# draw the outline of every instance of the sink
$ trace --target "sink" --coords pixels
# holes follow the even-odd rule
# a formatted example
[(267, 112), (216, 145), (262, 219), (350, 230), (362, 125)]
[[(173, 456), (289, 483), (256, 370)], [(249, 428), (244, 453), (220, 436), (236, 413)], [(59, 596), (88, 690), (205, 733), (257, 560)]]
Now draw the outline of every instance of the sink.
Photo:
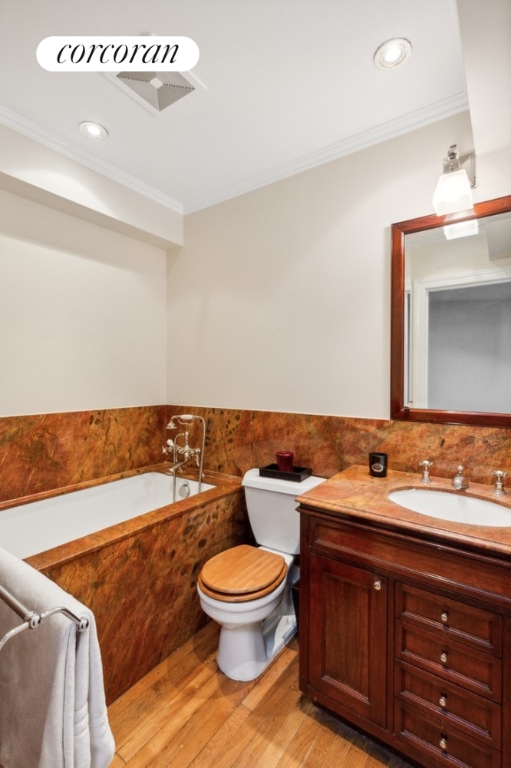
[(421, 489), (404, 489), (391, 492), (387, 497), (393, 502), (409, 510), (443, 520), (471, 525), (477, 525), (489, 527), (511, 527), (511, 509), (489, 501), (468, 496), (463, 493)]

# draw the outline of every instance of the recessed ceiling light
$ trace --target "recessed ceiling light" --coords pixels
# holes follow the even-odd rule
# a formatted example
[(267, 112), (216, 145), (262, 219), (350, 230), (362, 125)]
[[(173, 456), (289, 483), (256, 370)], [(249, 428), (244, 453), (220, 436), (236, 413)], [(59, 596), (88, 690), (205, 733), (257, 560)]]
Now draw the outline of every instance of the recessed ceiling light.
[(101, 125), (97, 123), (89, 121), (83, 121), (79, 126), (81, 133), (88, 138), (98, 140), (102, 140), (106, 139), (109, 135), (107, 129)]
[(392, 69), (401, 65), (410, 57), (412, 48), (410, 42), (404, 38), (393, 38), (380, 45), (374, 55), (374, 64), (380, 69)]

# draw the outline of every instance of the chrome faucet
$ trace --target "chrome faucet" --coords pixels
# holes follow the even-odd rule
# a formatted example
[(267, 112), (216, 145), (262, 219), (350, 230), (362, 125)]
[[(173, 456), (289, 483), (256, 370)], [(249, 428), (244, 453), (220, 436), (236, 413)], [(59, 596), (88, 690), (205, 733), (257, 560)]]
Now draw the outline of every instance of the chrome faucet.
[(432, 483), (429, 473), (430, 468), (433, 466), (433, 462), (427, 460), (423, 460), (423, 461), (419, 463), (419, 467), (423, 470), (423, 475), (419, 481), (426, 484)]
[(457, 473), (453, 479), (451, 484), (454, 489), (459, 490), (465, 490), (469, 487), (469, 483), (463, 474), (464, 468), (461, 464), (457, 468)]
[[(203, 474), (203, 468), (205, 441), (205, 422), (203, 418), (199, 416), (186, 414), (182, 414), (173, 417), (166, 427), (170, 430), (178, 429), (179, 425), (184, 427), (184, 431), (177, 434), (174, 440), (169, 438), (167, 441), (167, 447), (162, 448), (162, 452), (167, 455), (172, 454), (173, 460), (172, 466), (167, 469), (166, 473), (175, 477), (177, 471), (189, 461), (194, 460), (199, 470), (199, 491), (200, 493)], [(192, 448), (189, 442), (189, 426), (192, 421), (202, 421), (202, 448)]]
[(508, 473), (498, 470), (492, 472), (492, 476), (495, 477), (495, 481), (493, 493), (496, 495), (507, 495), (507, 491), (504, 488), (504, 483)]
[[(165, 469), (165, 474), (169, 475), (174, 476), (177, 471), (186, 464), (188, 459), (185, 459), (181, 461), (176, 461), (176, 458), (174, 454), (173, 461), (173, 465)], [(169, 453), (173, 449), (173, 445), (168, 448), (163, 448), (163, 453)], [(169, 439), (168, 443), (173, 443)]]

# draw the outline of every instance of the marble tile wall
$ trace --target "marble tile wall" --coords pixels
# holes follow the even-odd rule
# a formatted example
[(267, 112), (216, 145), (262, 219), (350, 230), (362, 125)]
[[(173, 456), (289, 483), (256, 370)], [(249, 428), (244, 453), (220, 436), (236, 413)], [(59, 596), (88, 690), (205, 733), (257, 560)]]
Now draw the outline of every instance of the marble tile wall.
[(238, 482), (235, 486), (231, 483), (222, 497), (202, 502), (197, 496), (173, 506), (187, 506), (187, 512), (170, 512), (155, 523), (143, 528), (134, 520), (125, 524), (126, 534), (80, 552), (75, 544), (67, 546), (67, 556), (58, 563), (59, 549), (31, 557), (26, 560), (94, 611), (102, 656), (107, 702), (112, 702), (196, 632), (208, 620), (201, 608), (196, 589), (196, 580), (204, 562), (219, 552), (241, 543), (252, 543), (242, 491)]
[[(165, 430), (165, 426), (171, 414), (192, 412), (204, 416), (207, 427), (205, 465), (208, 470), (241, 476), (247, 469), (273, 463), (277, 449), (294, 451), (296, 465), (312, 467), (314, 474), (327, 477), (352, 464), (366, 464), (369, 451), (383, 451), (389, 454), (389, 468), (416, 472), (419, 461), (426, 458), (435, 463), (431, 474), (446, 477), (453, 475), (460, 461), (467, 467), (467, 476), (477, 482), (490, 483), (492, 470), (501, 469), (511, 474), (511, 429), (422, 423), (418, 424), (381, 420), (228, 409), (202, 408), (191, 406), (149, 406), (145, 407), (0, 418), (0, 501), (58, 488), (161, 462), (161, 450), (167, 438), (176, 434)], [(200, 435), (191, 432), (191, 440), (200, 445)]]
[(511, 428), (465, 426), (427, 423), (410, 423), (397, 421), (238, 410), (169, 406), (169, 412), (191, 412), (204, 416), (207, 425), (206, 464), (208, 469), (240, 476), (249, 468), (262, 466), (274, 462), (277, 449), (294, 451), (295, 465), (311, 467), (315, 475), (328, 477), (353, 464), (367, 464), (369, 451), (381, 451), (389, 454), (389, 468), (406, 471), (418, 471), (418, 463), (425, 458), (435, 463), (431, 474), (443, 477), (453, 476), (459, 463), (465, 464), (467, 477), (475, 482), (490, 483), (492, 470), (499, 469), (509, 472), (511, 486)]
[(165, 434), (166, 406), (129, 408), (9, 417), (0, 418), (0, 501), (11, 499), (59, 488), (154, 464), (162, 460), (161, 451)]

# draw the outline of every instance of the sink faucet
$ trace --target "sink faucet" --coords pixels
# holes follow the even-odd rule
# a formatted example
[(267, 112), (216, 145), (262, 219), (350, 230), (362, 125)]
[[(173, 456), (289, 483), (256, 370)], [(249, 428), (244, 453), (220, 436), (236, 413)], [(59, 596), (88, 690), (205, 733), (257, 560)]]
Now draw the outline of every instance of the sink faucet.
[(508, 473), (498, 470), (491, 473), (495, 478), (495, 486), (493, 492), (496, 495), (507, 495), (507, 491), (504, 488), (504, 482), (506, 477)]
[(470, 486), (467, 480), (463, 474), (464, 468), (461, 464), (457, 468), (457, 473), (453, 479), (451, 484), (454, 489), (458, 490), (465, 490)]
[(430, 468), (433, 466), (433, 462), (427, 460), (423, 460), (423, 461), (419, 463), (419, 467), (423, 470), (423, 475), (420, 480), (423, 483), (428, 484), (432, 483), (429, 473)]

